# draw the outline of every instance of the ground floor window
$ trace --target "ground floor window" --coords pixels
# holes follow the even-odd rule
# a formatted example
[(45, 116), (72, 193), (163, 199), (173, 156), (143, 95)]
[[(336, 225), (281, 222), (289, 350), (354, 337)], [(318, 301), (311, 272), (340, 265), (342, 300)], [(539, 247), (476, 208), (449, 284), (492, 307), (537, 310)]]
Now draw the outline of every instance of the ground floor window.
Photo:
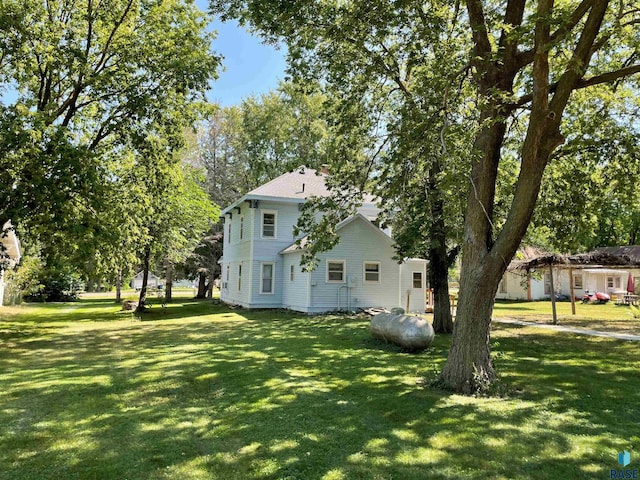
[(620, 289), (621, 287), (621, 279), (622, 278), (618, 277), (609, 276), (608, 278), (607, 276), (607, 288), (611, 288), (611, 289), (615, 288)]
[(380, 283), (380, 262), (364, 262), (364, 279), (366, 283)]
[(544, 294), (546, 295), (550, 295), (551, 289), (551, 278), (549, 273), (545, 273), (544, 276)]
[(263, 263), (261, 269), (261, 294), (269, 294), (274, 293), (274, 263)]
[(327, 282), (344, 283), (345, 265), (346, 262), (343, 260), (327, 260)]
[(574, 283), (574, 288), (579, 289), (583, 289), (583, 278), (581, 274), (574, 275), (574, 279), (573, 277)]
[(505, 277), (503, 277), (499, 284), (499, 292), (502, 293), (507, 293), (507, 278)]
[(242, 265), (239, 265), (238, 268), (238, 288), (239, 292), (241, 290), (242, 280)]

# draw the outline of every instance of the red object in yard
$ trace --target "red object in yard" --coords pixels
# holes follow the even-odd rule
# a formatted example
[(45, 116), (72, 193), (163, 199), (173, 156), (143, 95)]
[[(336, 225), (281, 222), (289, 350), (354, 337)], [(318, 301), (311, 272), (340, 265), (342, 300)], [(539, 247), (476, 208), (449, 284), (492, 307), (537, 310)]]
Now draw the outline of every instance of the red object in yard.
[(635, 292), (635, 284), (634, 277), (630, 274), (629, 273), (627, 284), (627, 292), (630, 294), (634, 294)]
[(608, 294), (601, 292), (596, 292), (595, 295), (596, 295), (596, 299), (600, 301), (604, 301), (605, 302), (610, 300), (610, 296)]

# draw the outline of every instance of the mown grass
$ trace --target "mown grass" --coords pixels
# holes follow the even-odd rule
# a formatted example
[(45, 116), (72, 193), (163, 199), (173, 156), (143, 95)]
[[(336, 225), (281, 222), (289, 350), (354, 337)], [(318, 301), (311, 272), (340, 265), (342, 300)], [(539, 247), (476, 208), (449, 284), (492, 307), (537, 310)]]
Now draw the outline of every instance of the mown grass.
[[(575, 316), (571, 311), (571, 303), (564, 302), (556, 302), (558, 324), (566, 326), (588, 328), (598, 330), (629, 333), (640, 335), (640, 319), (634, 318), (628, 305), (616, 305), (613, 301), (606, 304), (583, 304), (577, 301)], [(541, 323), (552, 323), (552, 306), (550, 301), (521, 302), (515, 301), (496, 301), (494, 308), (494, 318), (514, 318)]]
[(478, 398), (455, 395), (423, 386), (421, 379), (432, 378), (446, 358), (450, 337), (440, 335), (430, 350), (414, 355), (371, 339), (365, 318), (332, 316), (309, 317), (283, 312), (234, 311), (206, 302), (181, 301), (164, 309), (155, 306), (142, 320), (121, 311), (107, 299), (89, 299), (76, 304), (17, 307), (0, 312), (0, 476), (4, 479), (384, 479), (497, 479), (608, 478), (609, 469), (615, 469), (618, 450), (631, 450), (633, 466), (640, 443), (640, 379), (638, 374), (640, 343), (574, 336), (511, 326), (497, 326), (492, 337), (495, 362), (510, 395), (506, 398)]

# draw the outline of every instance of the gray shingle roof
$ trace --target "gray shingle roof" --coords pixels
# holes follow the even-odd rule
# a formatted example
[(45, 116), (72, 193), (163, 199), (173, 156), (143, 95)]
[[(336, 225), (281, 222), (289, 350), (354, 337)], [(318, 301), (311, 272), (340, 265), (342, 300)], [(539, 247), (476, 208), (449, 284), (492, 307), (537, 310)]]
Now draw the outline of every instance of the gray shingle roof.
[(246, 196), (260, 196), (299, 199), (303, 200), (311, 196), (328, 196), (329, 192), (325, 183), (326, 174), (317, 173), (315, 170), (304, 167), (292, 172), (286, 173), (255, 189), (249, 192)]
[[(326, 185), (326, 174), (320, 173), (313, 169), (304, 167), (301, 167), (295, 171), (286, 173), (266, 183), (247, 193), (240, 199), (224, 209), (223, 214), (229, 211), (244, 200), (266, 198), (270, 197), (291, 200), (298, 200), (303, 201), (313, 196), (318, 197), (325, 197), (331, 194)], [(376, 202), (376, 198), (370, 195), (366, 194), (363, 202), (372, 204)]]

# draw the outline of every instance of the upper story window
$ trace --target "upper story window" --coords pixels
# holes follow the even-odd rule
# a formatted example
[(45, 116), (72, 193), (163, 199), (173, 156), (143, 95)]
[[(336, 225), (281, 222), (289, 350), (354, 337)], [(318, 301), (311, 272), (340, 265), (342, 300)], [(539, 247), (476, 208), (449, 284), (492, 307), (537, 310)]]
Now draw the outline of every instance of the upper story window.
[(276, 238), (277, 212), (273, 211), (262, 211), (262, 221), (261, 238)]
[(294, 265), (291, 265), (290, 268), (290, 281), (294, 282), (294, 272), (295, 268)]
[(340, 283), (344, 283), (345, 269), (345, 260), (327, 260), (327, 282)]
[(239, 237), (242, 241), (244, 234), (244, 217), (240, 217), (240, 226)]
[(229, 244), (231, 241), (231, 220), (230, 219), (228, 225), (227, 240)]
[(364, 262), (364, 281), (367, 283), (380, 283), (380, 262)]

